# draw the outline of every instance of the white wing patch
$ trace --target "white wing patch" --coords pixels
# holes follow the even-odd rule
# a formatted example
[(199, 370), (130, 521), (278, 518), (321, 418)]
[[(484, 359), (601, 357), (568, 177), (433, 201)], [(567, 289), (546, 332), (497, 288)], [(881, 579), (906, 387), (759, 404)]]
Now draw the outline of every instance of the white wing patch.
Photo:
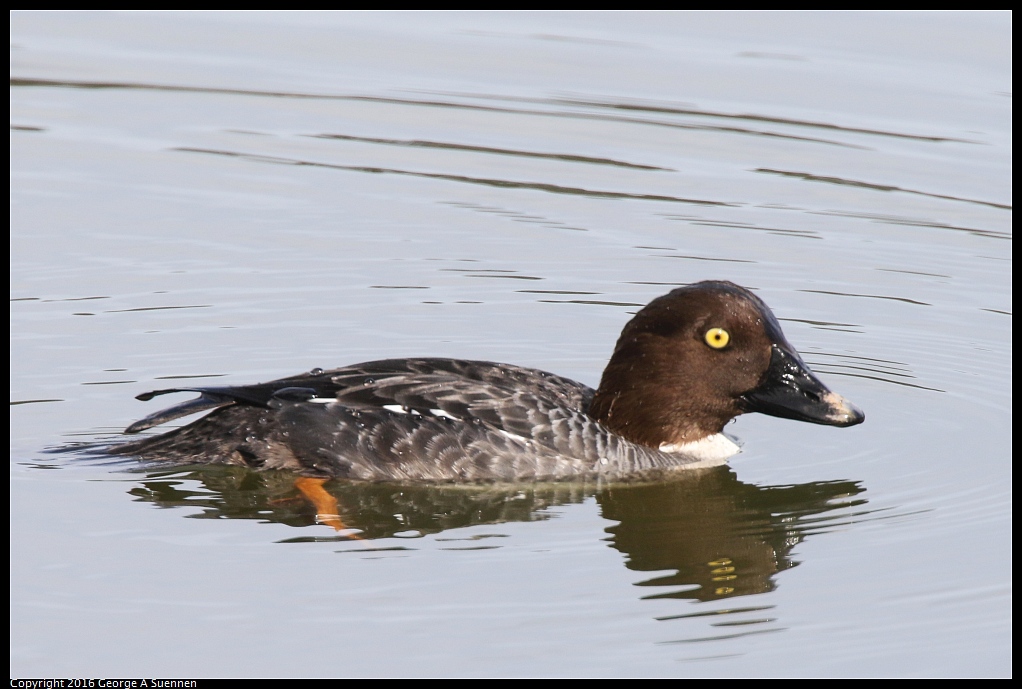
[(497, 429), (499, 433), (507, 438), (525, 443), (527, 444), (529, 441), (528, 439), (522, 436), (515, 434), (509, 432), (502, 429)]

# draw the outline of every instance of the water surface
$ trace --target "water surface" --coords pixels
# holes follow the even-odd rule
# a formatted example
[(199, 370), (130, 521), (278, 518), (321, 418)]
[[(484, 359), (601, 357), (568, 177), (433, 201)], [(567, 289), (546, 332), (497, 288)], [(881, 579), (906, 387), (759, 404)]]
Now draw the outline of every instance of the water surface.
[[(11, 23), (11, 676), (654, 675), (1008, 675), (1011, 671), (1011, 14), (269, 14), (15, 13)], [(249, 382), (382, 357), (445, 356), (502, 361), (549, 370), (594, 385), (629, 314), (673, 286), (724, 278), (752, 288), (776, 311), (789, 339), (827, 383), (867, 411), (867, 423), (845, 431), (750, 415), (728, 428), (746, 444), (728, 467), (661, 484), (444, 487), (332, 485), (349, 532), (320, 525), (288, 476), (196, 467), (149, 467), (44, 451), (109, 436), (155, 409), (132, 397), (159, 387)]]

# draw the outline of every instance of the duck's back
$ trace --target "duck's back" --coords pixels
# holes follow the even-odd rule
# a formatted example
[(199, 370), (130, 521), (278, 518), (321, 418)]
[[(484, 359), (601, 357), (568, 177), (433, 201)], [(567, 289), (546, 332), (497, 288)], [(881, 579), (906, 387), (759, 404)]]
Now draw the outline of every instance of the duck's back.
[(215, 410), (204, 418), (166, 434), (121, 445), (115, 451), (154, 460), (235, 464), (260, 469), (287, 469), (305, 474), (365, 480), (485, 481), (533, 480), (632, 473), (636, 470), (660, 468), (665, 454), (630, 443), (610, 433), (586, 414), (594, 391), (583, 384), (542, 371), (504, 364), (446, 359), (396, 359), (364, 363), (331, 371), (314, 370), (306, 374), (251, 386), (177, 389), (147, 394), (144, 399), (169, 392), (195, 391), (202, 396), (153, 415), (131, 427), (133, 433), (198, 411)]

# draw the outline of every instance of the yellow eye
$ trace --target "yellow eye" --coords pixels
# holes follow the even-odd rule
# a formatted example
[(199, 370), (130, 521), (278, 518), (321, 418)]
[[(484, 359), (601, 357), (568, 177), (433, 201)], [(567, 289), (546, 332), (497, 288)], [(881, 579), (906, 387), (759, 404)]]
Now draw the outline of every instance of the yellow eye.
[(728, 332), (721, 328), (710, 328), (705, 334), (704, 339), (707, 345), (715, 349), (721, 349), (727, 346), (730, 340), (730, 336)]

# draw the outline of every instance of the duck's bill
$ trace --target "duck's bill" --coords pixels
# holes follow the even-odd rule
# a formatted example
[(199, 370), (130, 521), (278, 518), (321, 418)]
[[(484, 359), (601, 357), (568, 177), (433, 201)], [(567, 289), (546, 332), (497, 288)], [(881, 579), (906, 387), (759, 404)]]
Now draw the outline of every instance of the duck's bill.
[(844, 398), (828, 389), (806, 366), (797, 355), (774, 344), (769, 368), (761, 384), (754, 390), (742, 396), (742, 409), (746, 412), (758, 412), (778, 417), (842, 427), (855, 425), (864, 422), (865, 416), (863, 412)]

